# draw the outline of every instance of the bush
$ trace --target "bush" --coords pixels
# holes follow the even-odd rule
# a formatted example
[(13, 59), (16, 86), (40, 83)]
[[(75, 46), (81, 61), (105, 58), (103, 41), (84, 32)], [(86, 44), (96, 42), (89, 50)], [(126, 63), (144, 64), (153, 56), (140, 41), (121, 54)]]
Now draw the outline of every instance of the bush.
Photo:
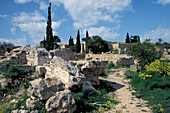
[(110, 62), (107, 68), (108, 69), (110, 69), (114, 67), (116, 65), (112, 62)]
[(163, 76), (169, 76), (170, 74), (170, 65), (167, 65), (169, 64), (160, 60), (156, 60), (150, 64), (145, 66), (145, 67), (148, 73), (149, 72), (155, 72), (159, 73)]
[(8, 78), (17, 79), (21, 78), (22, 75), (26, 75), (26, 73), (20, 68), (13, 63), (9, 63), (0, 68), (1, 72), (0, 70), (0, 74), (3, 74), (4, 77), (8, 79)]

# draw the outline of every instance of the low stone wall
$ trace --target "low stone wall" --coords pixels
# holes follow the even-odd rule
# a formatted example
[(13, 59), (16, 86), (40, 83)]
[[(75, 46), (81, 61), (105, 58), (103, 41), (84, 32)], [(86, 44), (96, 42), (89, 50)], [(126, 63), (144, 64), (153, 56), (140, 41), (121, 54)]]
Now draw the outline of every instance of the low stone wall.
[[(95, 60), (100, 61), (100, 60), (103, 61), (109, 61), (110, 63), (110, 61), (114, 63), (114, 64), (118, 64), (116, 63), (119, 62), (121, 58), (123, 59), (122, 62), (123, 60), (126, 64), (126, 62), (132, 64), (133, 64), (132, 61), (133, 63), (133, 58), (132, 57), (127, 55), (128, 54), (113, 54), (107, 53), (109, 54), (103, 53), (105, 54), (86, 54), (85, 59)], [(124, 60), (128, 59), (127, 60), (127, 61)]]
[(18, 67), (22, 68), (20, 69), (24, 69), (22, 70), (26, 72), (31, 72), (35, 70), (35, 66), (28, 66), (24, 65), (26, 66), (23, 65)]
[(54, 50), (51, 50), (50, 53), (52, 56), (62, 57), (61, 58), (68, 61), (69, 60), (74, 60), (75, 59), (75, 55), (70, 49), (60, 50), (62, 49), (58, 49)]

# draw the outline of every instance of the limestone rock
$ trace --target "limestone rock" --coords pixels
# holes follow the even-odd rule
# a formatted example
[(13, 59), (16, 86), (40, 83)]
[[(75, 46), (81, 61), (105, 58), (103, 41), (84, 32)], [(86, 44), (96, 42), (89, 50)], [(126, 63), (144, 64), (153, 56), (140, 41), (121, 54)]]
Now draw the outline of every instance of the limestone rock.
[(29, 113), (39, 113), (39, 111), (37, 110), (33, 110)]
[(84, 81), (88, 81), (91, 82), (92, 85), (99, 85), (99, 82), (98, 75), (100, 75), (104, 69), (108, 66), (108, 61), (71, 61), (71, 63), (81, 70), (81, 71), (84, 75), (85, 76)]
[(89, 81), (84, 81), (82, 87), (82, 91), (84, 95), (84, 96), (88, 96), (90, 93), (95, 94), (97, 94), (97, 91), (92, 85)]
[(130, 65), (130, 71), (134, 71), (137, 72), (138, 70), (138, 69), (137, 65)]
[(41, 101), (40, 100), (35, 98), (36, 97), (32, 98), (34, 97), (30, 98), (29, 97), (26, 101), (26, 104), (27, 108), (32, 108), (30, 107), (35, 108), (36, 108), (40, 106), (41, 105)]
[(18, 110), (14, 110), (10, 113), (30, 113), (26, 110), (20, 110), (16, 109)]
[(8, 83), (5, 78), (4, 79), (0, 79), (0, 86), (3, 90), (4, 89), (8, 86)]
[(44, 77), (46, 72), (46, 71), (45, 67), (41, 66), (37, 66), (36, 68), (36, 72), (37, 71), (39, 76)]
[(45, 67), (47, 71), (45, 75), (45, 80), (47, 80), (47, 79), (54, 82), (59, 80), (60, 81), (64, 83), (67, 88), (71, 88), (75, 86), (77, 86), (81, 84), (81, 80), (82, 80), (84, 76), (83, 75), (78, 68), (77, 68), (67, 61), (59, 57), (54, 57), (51, 61), (46, 63), (44, 66)]
[(49, 86), (47, 85), (45, 81), (40, 78), (38, 79), (36, 79), (30, 82), (30, 88), (29, 86), (28, 91), (31, 95), (35, 95), (39, 97), (41, 101), (42, 100), (46, 100), (51, 97), (51, 96), (55, 94), (55, 92), (59, 91), (64, 90), (64, 85), (62, 83), (58, 84), (56, 83)]
[(55, 96), (52, 96), (52, 97), (48, 99), (45, 105), (47, 111), (54, 113), (73, 113), (76, 109), (76, 107), (74, 99), (70, 90), (63, 90), (65, 91), (57, 92)]

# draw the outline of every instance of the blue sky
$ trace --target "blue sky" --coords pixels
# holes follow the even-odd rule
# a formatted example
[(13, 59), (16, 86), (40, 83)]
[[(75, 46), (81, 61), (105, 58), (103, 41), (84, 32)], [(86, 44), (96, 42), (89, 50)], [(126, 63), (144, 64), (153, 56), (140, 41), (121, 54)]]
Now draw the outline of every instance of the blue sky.
[(148, 38), (150, 38), (153, 42), (157, 42), (158, 38), (162, 38), (164, 42), (170, 42), (170, 0), (86, 0), (25, 0), (1, 0), (0, 7), (0, 42), (12, 42), (13, 44), (23, 46), (27, 44), (34, 45), (39, 45), (39, 43), (43, 38), (45, 36), (48, 7), (49, 2), (52, 2), (52, 22), (53, 34), (57, 35), (61, 38), (62, 42), (60, 43), (67, 43), (70, 35), (75, 39), (76, 39), (78, 28), (81, 34), (81, 38), (85, 37), (85, 31), (88, 29), (90, 36), (98, 35), (102, 37), (103, 39), (114, 42), (124, 42), (127, 31), (131, 35), (139, 35), (141, 38), (141, 40)]

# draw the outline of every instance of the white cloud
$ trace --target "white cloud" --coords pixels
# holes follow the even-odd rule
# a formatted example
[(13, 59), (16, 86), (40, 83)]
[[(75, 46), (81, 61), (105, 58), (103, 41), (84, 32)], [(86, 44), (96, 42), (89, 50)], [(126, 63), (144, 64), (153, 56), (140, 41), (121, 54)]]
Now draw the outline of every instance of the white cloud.
[(4, 18), (8, 16), (9, 15), (1, 15), (0, 13), (0, 17)]
[(144, 40), (145, 39), (149, 39), (147, 38), (151, 39), (152, 42), (157, 42), (158, 41), (158, 37), (159, 38), (163, 39), (163, 41), (170, 42), (170, 28), (165, 28), (159, 27), (154, 30), (148, 31), (150, 32), (145, 32), (142, 38)]
[[(14, 27), (18, 27), (21, 31), (27, 32), (32, 40), (31, 41), (37, 44), (39, 44), (40, 41), (43, 40), (46, 28), (46, 21), (45, 17), (41, 15), (38, 11), (36, 11), (30, 14), (24, 12), (20, 13), (20, 15), (13, 17), (13, 21), (12, 19), (13, 25)], [(60, 21), (53, 21), (52, 23), (52, 27), (53, 29), (57, 29), (61, 24), (63, 20), (58, 20)]]
[(42, 1), (40, 3), (40, 9), (43, 10), (47, 10), (48, 8), (48, 4), (46, 2)]
[(31, 0), (14, 0), (15, 3), (27, 3), (33, 1)]
[(165, 5), (170, 4), (170, 0), (157, 0), (156, 3), (159, 4)]
[(0, 38), (0, 42), (5, 42), (14, 44), (16, 46), (25, 46), (27, 44), (26, 40), (28, 39), (24, 36), (23, 38), (12, 39), (8, 39)]
[(72, 17), (75, 22), (74, 24), (73, 24), (75, 28), (82, 28), (90, 26), (96, 24), (100, 21), (107, 21), (112, 22), (116, 22), (118, 21), (114, 20), (118, 18), (118, 14), (116, 14), (120, 11), (124, 11), (126, 9), (130, 10), (131, 9), (131, 5), (130, 5), (132, 0), (87, 0), (89, 1), (83, 0), (50, 0), (52, 1), (59, 2), (63, 4), (64, 4), (65, 9), (67, 10)]
[(12, 27), (14, 28), (11, 28), (11, 32), (14, 36), (16, 33), (16, 28)]
[(118, 38), (118, 37), (121, 35), (113, 31), (120, 28), (119, 24), (118, 27), (114, 28), (108, 28), (110, 27), (107, 28), (103, 26), (98, 28), (96, 27), (92, 27), (88, 29), (89, 30), (85, 29), (83, 32), (84, 36), (85, 36), (86, 31), (88, 31), (89, 35), (89, 36), (93, 36), (98, 35), (102, 37), (102, 38), (106, 40), (110, 40)]

